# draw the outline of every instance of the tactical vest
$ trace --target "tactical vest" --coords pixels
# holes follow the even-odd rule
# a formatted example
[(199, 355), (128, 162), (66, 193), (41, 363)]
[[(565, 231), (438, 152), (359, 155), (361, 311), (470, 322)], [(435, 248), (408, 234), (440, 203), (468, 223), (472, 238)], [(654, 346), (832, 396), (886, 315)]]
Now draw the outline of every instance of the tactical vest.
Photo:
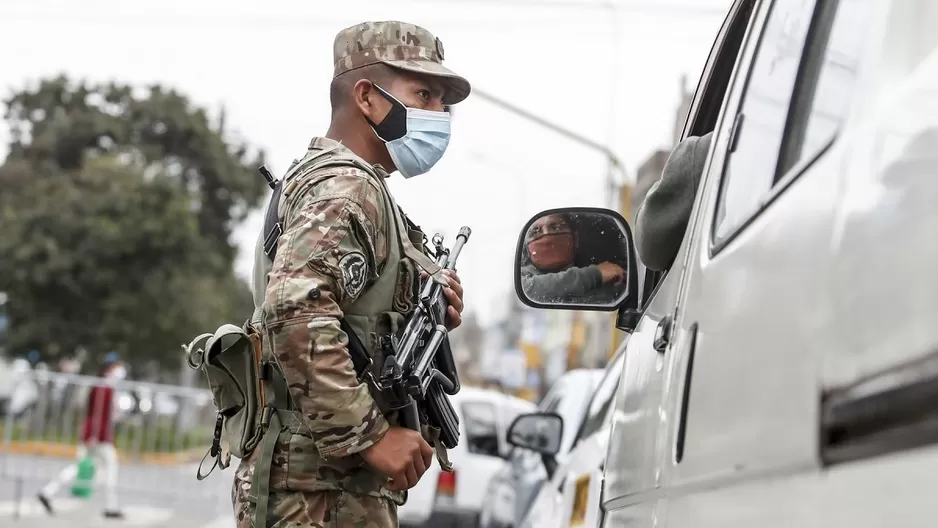
[[(334, 146), (318, 150), (311, 149), (303, 159), (296, 161), (281, 182), (282, 196), (271, 200), (269, 208), (277, 205), (276, 212), (268, 210), (269, 215), (277, 214), (277, 224), (271, 233), (260, 233), (255, 252), (254, 295), (256, 308), (250, 325), (262, 335), (262, 364), (274, 366), (279, 351), (272, 349), (272, 335), (264, 320), (263, 306), (268, 274), (272, 267), (272, 259), (284, 214), (307, 193), (315, 193), (316, 186), (333, 176), (323, 169), (340, 166), (354, 166), (366, 172), (381, 197), (387, 222), (387, 253), (375, 279), (357, 298), (346, 306), (341, 306), (344, 316), (342, 324), (351, 341), (357, 339), (371, 361), (352, 356), (360, 381), (366, 368), (378, 377), (384, 358), (379, 355), (378, 336), (399, 332), (405, 324), (405, 317), (414, 309), (418, 280), (417, 265), (438, 280), (442, 280), (440, 267), (419, 249), (425, 242), (424, 234), (406, 220), (387, 188), (383, 169), (368, 164), (345, 149)], [(260, 378), (271, 381), (265, 387), (266, 397), (277, 410), (261, 414), (261, 426), (265, 431), (260, 453), (256, 456), (250, 497), (257, 500), (256, 519), (266, 519), (271, 466), (278, 463), (272, 458), (276, 448), (290, 452), (319, 453), (303, 417), (291, 400), (286, 384), (277, 369), (269, 369)], [(290, 490), (315, 491), (319, 489), (303, 489), (310, 476), (324, 461), (313, 455), (305, 458), (307, 464), (285, 463), (283, 483)], [(401, 504), (405, 495), (387, 490), (387, 477), (368, 469), (362, 471), (352, 492), (373, 494), (373, 490), (385, 490), (381, 495)], [(442, 465), (449, 466), (445, 450), (435, 436), (437, 432), (424, 430), (424, 436), (435, 446)], [(373, 391), (379, 407), (393, 425), (395, 419)], [(355, 464), (356, 455), (346, 457), (348, 464)]]

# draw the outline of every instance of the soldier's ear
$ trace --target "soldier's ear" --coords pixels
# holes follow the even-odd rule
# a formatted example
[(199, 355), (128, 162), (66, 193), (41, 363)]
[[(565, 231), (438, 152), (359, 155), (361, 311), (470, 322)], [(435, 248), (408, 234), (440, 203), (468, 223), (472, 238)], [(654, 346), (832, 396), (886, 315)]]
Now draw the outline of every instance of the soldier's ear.
[(362, 114), (369, 120), (374, 123), (380, 123), (384, 118), (390, 109), (390, 105), (386, 100), (375, 88), (372, 82), (366, 79), (360, 79), (354, 85), (352, 91), (353, 102)]

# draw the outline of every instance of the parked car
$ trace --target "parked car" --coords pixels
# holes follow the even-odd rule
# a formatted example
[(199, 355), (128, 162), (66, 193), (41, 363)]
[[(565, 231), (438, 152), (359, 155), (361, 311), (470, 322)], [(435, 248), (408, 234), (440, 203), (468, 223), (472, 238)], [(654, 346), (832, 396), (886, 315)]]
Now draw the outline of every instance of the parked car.
[[(594, 308), (619, 311), (617, 327), (630, 333), (606, 456), (600, 507), (593, 526), (643, 528), (732, 528), (934, 526), (938, 510), (933, 494), (938, 465), (938, 324), (938, 72), (938, 4), (932, 0), (809, 0), (803, 1), (735, 0), (715, 43), (689, 112), (683, 135), (713, 134), (686, 231), (674, 261), (639, 298), (634, 284), (626, 284), (621, 299)], [(609, 210), (567, 208), (537, 214), (597, 215), (614, 220), (617, 229), (594, 234), (636, 260), (629, 226), (619, 214)], [(545, 417), (538, 427), (546, 442), (560, 442), (555, 418)], [(541, 308), (570, 309), (564, 300), (535, 302), (519, 287), (523, 302)]]
[(0, 358), (0, 420), (9, 417), (15, 419), (22, 418), (35, 407), (38, 400), (39, 392), (37, 385), (33, 377), (29, 375), (32, 369), (28, 361), (20, 358), (10, 361)]
[[(613, 414), (615, 398), (618, 393), (625, 357), (622, 348), (607, 367), (585, 411), (571, 420), (558, 413), (550, 416), (556, 426), (566, 431), (574, 431), (572, 447), (548, 482), (542, 485), (521, 519), (515, 526), (522, 528), (545, 528), (584, 525), (593, 526), (598, 518), (599, 501), (606, 450)], [(509, 429), (509, 443), (518, 438), (512, 434), (513, 430), (523, 431), (543, 420), (546, 413), (520, 415)], [(542, 456), (554, 456), (554, 446), (530, 445), (522, 442), (517, 448), (538, 453)], [(554, 444), (561, 451), (565, 446)], [(522, 434), (519, 438), (530, 436)]]
[(442, 472), (436, 459), (414, 488), (409, 490), (406, 503), (398, 509), (399, 524), (403, 527), (410, 528), (423, 527), (476, 527), (483, 500), (484, 493), (492, 476), (506, 463), (505, 458), (511, 449), (506, 438), (507, 428), (516, 416), (536, 409), (536, 405), (531, 402), (497, 392), (469, 387), (463, 387), (451, 399), (460, 423), (460, 440), (455, 449), (449, 451), (449, 457), (454, 466), (454, 472)]
[(574, 369), (565, 373), (555, 381), (548, 392), (538, 404), (537, 411), (544, 413), (558, 413), (570, 426), (559, 445), (558, 452), (541, 454), (531, 450), (513, 447), (508, 457), (508, 465), (500, 469), (493, 477), (486, 491), (479, 523), (481, 528), (513, 528), (519, 526), (540, 489), (548, 481), (558, 465), (565, 462), (569, 451), (574, 442), (576, 430), (574, 424), (579, 424), (583, 419), (592, 394), (603, 375), (603, 369)]

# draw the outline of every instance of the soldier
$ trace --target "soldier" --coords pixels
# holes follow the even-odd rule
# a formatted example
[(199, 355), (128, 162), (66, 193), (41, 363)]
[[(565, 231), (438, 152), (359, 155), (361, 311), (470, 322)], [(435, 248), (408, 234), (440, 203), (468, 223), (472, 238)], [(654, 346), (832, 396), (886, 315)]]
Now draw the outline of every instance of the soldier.
[(232, 496), (239, 527), (358, 526), (397, 526), (397, 507), (433, 461), (433, 450), (422, 434), (393, 425), (394, 417), (358, 377), (350, 359), (348, 325), (374, 360), (373, 373), (381, 363), (374, 336), (396, 331), (413, 308), (420, 275), (445, 282), (449, 328), (458, 327), (463, 304), (459, 276), (439, 269), (423, 252), (426, 236), (397, 208), (384, 180), (394, 169), (407, 178), (426, 173), (442, 156), (449, 141), (449, 115), (445, 108), (468, 97), (470, 83), (443, 66), (442, 42), (422, 27), (395, 21), (366, 22), (338, 32), (334, 47), (334, 76), (331, 86), (332, 121), (326, 136), (313, 138), (305, 156), (294, 164), (282, 180), (277, 231), (259, 236), (254, 272), (255, 316), (252, 322), (261, 332), (265, 357), (276, 358), (297, 423), (283, 422), (270, 461), (256, 448), (237, 470)]

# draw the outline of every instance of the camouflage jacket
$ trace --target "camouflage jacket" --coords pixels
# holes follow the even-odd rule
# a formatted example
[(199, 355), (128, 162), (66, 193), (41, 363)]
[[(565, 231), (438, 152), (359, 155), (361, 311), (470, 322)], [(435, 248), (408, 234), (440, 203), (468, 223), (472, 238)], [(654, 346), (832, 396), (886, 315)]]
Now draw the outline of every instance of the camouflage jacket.
[[(405, 257), (389, 243), (397, 242), (395, 218), (387, 213), (394, 210), (384, 197), (385, 183), (357, 167), (333, 166), (315, 171), (316, 182), (280, 202), (283, 229), (262, 302), (267, 337), (284, 374), (294, 406), (305, 419), (310, 431), (281, 435), (274, 453), (270, 479), (270, 490), (312, 491), (341, 490), (359, 494), (386, 497), (400, 503), (403, 496), (387, 489), (387, 478), (368, 467), (359, 453), (379, 441), (388, 429), (388, 422), (366, 385), (359, 383), (348, 354), (348, 338), (339, 325), (345, 309), (365, 294), (381, 273), (390, 254), (403, 261)], [(236, 479), (249, 489), (257, 450), (241, 464)], [(313, 138), (309, 150), (334, 148), (339, 155), (354, 155), (343, 146), (327, 138)], [(413, 276), (398, 281), (404, 297), (415, 295)], [(377, 171), (383, 178), (388, 175), (382, 170)]]

